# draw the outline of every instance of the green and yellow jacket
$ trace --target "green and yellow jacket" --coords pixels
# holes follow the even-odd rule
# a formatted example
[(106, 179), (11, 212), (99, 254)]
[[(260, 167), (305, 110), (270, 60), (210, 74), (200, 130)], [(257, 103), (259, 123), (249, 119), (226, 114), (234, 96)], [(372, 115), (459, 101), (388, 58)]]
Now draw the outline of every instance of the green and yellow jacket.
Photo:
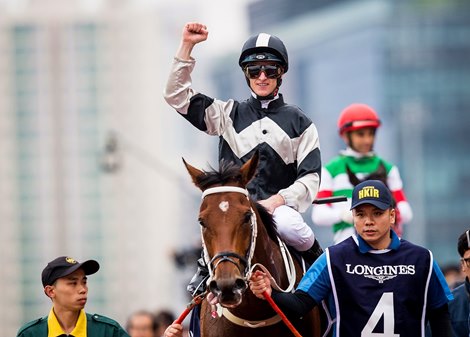
[[(104, 316), (96, 314), (90, 314), (86, 313), (87, 323), (87, 336), (90, 337), (130, 337), (121, 326), (114, 320)], [(31, 321), (20, 328), (17, 334), (17, 337), (48, 337), (48, 316), (46, 316), (35, 320)]]

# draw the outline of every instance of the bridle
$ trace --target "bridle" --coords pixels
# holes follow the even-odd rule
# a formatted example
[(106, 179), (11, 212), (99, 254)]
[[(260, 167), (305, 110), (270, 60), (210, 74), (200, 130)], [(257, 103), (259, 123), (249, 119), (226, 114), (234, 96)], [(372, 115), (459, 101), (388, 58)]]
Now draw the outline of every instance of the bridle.
[[(244, 257), (235, 252), (227, 251), (217, 253), (214, 257), (210, 258), (202, 233), (201, 234), (205, 263), (207, 264), (209, 271), (209, 278), (212, 279), (216, 268), (223, 262), (227, 262), (235, 264), (246, 281), (248, 275), (251, 269), (251, 261), (253, 257), (256, 245), (257, 231), (257, 222), (256, 215), (252, 207), (250, 207), (251, 213), (250, 225), (251, 231), (251, 235), (249, 247), (248, 247)], [(234, 186), (216, 186), (218, 187), (209, 188), (203, 191), (202, 198), (203, 199), (208, 195), (219, 193), (231, 192), (240, 193), (246, 196), (247, 200), (249, 200), (249, 194), (246, 189)], [(239, 263), (236, 262), (233, 258), (238, 259)]]

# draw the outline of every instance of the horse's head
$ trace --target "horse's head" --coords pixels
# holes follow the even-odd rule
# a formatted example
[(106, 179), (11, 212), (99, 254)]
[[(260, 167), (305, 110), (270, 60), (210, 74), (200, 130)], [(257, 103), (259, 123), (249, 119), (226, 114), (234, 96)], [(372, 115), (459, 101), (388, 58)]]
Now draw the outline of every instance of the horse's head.
[(203, 193), (199, 216), (199, 221), (201, 228), (205, 259), (210, 271), (209, 290), (218, 297), (219, 303), (226, 307), (237, 307), (241, 302), (243, 293), (247, 289), (246, 276), (253, 255), (257, 231), (256, 217), (245, 187), (254, 175), (258, 162), (258, 152), (240, 168), (231, 163), (221, 161), (219, 171), (203, 171), (196, 168), (183, 161), (195, 185), (200, 188)]

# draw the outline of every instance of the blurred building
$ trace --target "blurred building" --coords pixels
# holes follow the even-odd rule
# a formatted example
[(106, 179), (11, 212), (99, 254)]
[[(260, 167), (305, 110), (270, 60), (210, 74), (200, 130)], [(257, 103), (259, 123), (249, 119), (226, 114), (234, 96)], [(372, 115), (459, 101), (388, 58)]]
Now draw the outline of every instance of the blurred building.
[(187, 278), (182, 278), (174, 266), (172, 252), (178, 245), (189, 244), (200, 235), (196, 218), (199, 195), (192, 185), (180, 159), (198, 147), (204, 163), (212, 158), (208, 139), (193, 137), (179, 131), (186, 122), (167, 106), (162, 97), (162, 90), (173, 54), (179, 42), (180, 24), (176, 29), (171, 21), (176, 12), (136, 9), (124, 1), (111, 1), (99, 10), (83, 7), (79, 1), (58, 1), (27, 2), (15, 10), (0, 6), (0, 266), (0, 329), (1, 336), (13, 336), (22, 323), (47, 314), (51, 304), (42, 291), (40, 274), (47, 262), (60, 255), (69, 255), (80, 261), (91, 258), (100, 261), (101, 270), (89, 279), (90, 295), (87, 311), (111, 316), (123, 324), (128, 314), (137, 309), (154, 310), (163, 307), (181, 311), (187, 301), (185, 290)]
[[(336, 131), (336, 121), (342, 108), (354, 102), (364, 102), (376, 108), (384, 123), (379, 131), (376, 148), (380, 155), (398, 165), (402, 173), (406, 191), (415, 214), (413, 222), (405, 226), (405, 237), (432, 249), (438, 262), (443, 263), (457, 259), (456, 238), (469, 226), (470, 212), (470, 188), (469, 160), (470, 137), (466, 136), (470, 115), (470, 8), (468, 2), (461, 1), (359, 0), (300, 1), (294, 6), (288, 0), (264, 0), (253, 2), (249, 7), (250, 26), (253, 34), (265, 31), (283, 38), (289, 52), (290, 66), (281, 88), (287, 102), (299, 105), (315, 122), (319, 130), (323, 161), (328, 162), (344, 145)], [(214, 80), (220, 82), (219, 97), (233, 93), (240, 99), (246, 98), (248, 90), (236, 62), (238, 55), (231, 54), (219, 61), (220, 65), (214, 72)], [(331, 229), (313, 226), (322, 243), (332, 244)], [(233, 72), (221, 77), (222, 71), (226, 72), (229, 60), (234, 66)]]
[(385, 101), (386, 112), (396, 121), (399, 158), (409, 190), (409, 196), (414, 204), (416, 219), (409, 227), (409, 233), (417, 241), (421, 241), (434, 252), (437, 260), (442, 263), (457, 261), (458, 257), (456, 247), (458, 236), (470, 227), (470, 167), (468, 126), (470, 122), (470, 3), (466, 1), (400, 1), (393, 3), (387, 47), (384, 51), (386, 56)]

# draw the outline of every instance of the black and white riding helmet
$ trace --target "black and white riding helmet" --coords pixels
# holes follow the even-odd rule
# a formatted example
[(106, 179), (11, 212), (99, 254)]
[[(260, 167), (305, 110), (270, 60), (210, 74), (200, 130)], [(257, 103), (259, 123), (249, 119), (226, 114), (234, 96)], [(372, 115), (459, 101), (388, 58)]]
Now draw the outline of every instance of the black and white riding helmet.
[(283, 68), (285, 74), (288, 69), (288, 55), (287, 50), (283, 42), (276, 36), (265, 33), (261, 33), (251, 37), (244, 43), (239, 60), (239, 64), (242, 69), (248, 64), (257, 61), (273, 61), (279, 63)]

